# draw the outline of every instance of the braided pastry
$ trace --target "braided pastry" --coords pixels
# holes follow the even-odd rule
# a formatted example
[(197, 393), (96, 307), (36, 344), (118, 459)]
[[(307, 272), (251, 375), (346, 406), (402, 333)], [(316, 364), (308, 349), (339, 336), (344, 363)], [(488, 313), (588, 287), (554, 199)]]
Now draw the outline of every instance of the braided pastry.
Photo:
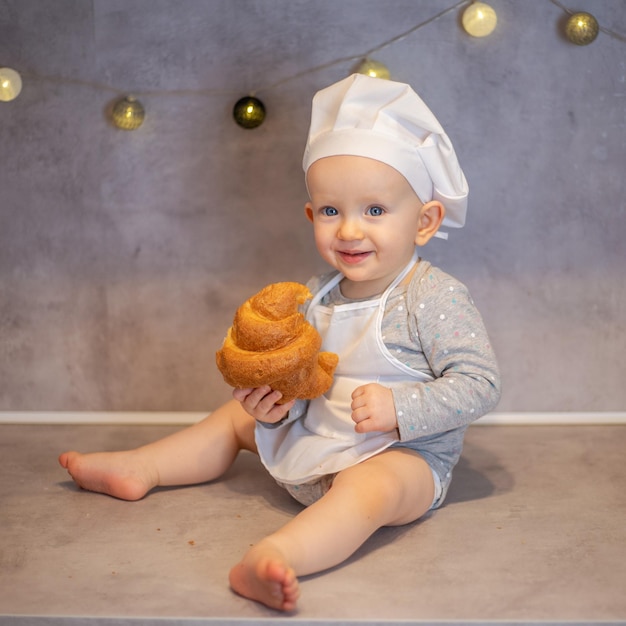
[(270, 284), (245, 302), (236, 312), (232, 326), (228, 331), (222, 347), (216, 354), (217, 365), (227, 383), (235, 388), (254, 388), (267, 385), (283, 394), (279, 403), (285, 403), (295, 398), (312, 399), (324, 393), (332, 385), (332, 377), (339, 358), (335, 353), (320, 352), (321, 338), (317, 331), (298, 310), (298, 306), (310, 299), (312, 295), (306, 286), (292, 282)]

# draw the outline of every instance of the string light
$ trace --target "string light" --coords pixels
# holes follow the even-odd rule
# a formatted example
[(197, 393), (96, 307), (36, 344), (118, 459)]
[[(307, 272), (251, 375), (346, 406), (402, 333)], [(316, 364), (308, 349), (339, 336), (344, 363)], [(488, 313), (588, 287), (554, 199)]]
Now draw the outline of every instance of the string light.
[[(598, 24), (598, 31), (602, 32), (612, 38), (626, 43), (626, 36), (615, 31), (602, 26)], [(553, 4), (571, 16), (575, 15), (576, 12), (563, 5), (559, 0), (548, 0)]]
[(112, 120), (116, 127), (125, 130), (135, 130), (141, 126), (145, 118), (145, 110), (141, 103), (132, 96), (127, 96), (116, 103), (113, 108), (112, 115)]
[(251, 96), (247, 96), (238, 100), (234, 106), (233, 111), (233, 116), (237, 124), (243, 128), (248, 129), (252, 129), (258, 127), (263, 123), (266, 114), (264, 105), (258, 98)]
[(583, 46), (592, 43), (596, 38), (599, 31), (599, 24), (594, 16), (585, 12), (578, 12), (571, 15), (568, 19), (565, 25), (565, 33), (568, 40), (577, 45)]
[(390, 71), (383, 63), (370, 59), (364, 59), (359, 65), (356, 70), (357, 73), (369, 76), (373, 78), (390, 79)]
[(11, 101), (18, 97), (22, 89), (22, 82), (19, 72), (7, 67), (2, 67), (0, 70), (0, 101), (4, 101), (6, 102)]
[[(271, 90), (279, 86), (340, 64), (359, 62), (356, 71), (370, 74), (374, 71), (380, 78), (388, 78), (389, 70), (381, 63), (372, 61), (371, 56), (379, 51), (408, 37), (419, 30), (429, 25), (463, 5), (467, 5), (470, 0), (458, 0), (422, 22), (366, 51), (356, 55), (335, 59), (314, 67), (308, 68), (274, 82), (251, 90), (246, 98), (252, 98), (255, 102), (243, 108), (241, 103), (246, 99), (240, 97), (233, 110), (233, 115), (238, 124), (245, 128), (253, 128), (261, 124), (265, 118), (265, 108), (262, 102), (255, 97), (257, 93)], [(478, 37), (487, 35), (493, 31), (497, 23), (497, 14), (487, 3), (472, 0), (463, 12), (462, 19), (463, 28), (471, 35)], [(138, 128), (144, 122), (145, 112), (142, 105), (135, 99), (128, 97), (117, 103), (113, 113), (113, 123), (120, 128), (131, 130)], [(575, 23), (578, 29), (586, 28), (583, 34), (566, 34), (570, 40), (579, 45), (586, 45), (595, 39), (599, 31), (618, 41), (626, 42), (626, 37), (622, 34), (599, 25), (596, 19), (589, 14), (581, 14), (587, 16), (586, 21), (579, 18)], [(22, 87), (22, 80), (17, 72), (8, 68), (0, 68), (0, 100), (12, 100), (18, 96)], [(140, 96), (233, 96), (233, 91), (223, 89), (206, 88), (198, 89), (141, 91)], [(24, 74), (25, 79), (83, 86), (102, 91), (108, 91), (123, 96), (120, 90), (108, 85), (74, 78)], [(558, 0), (545, 0), (558, 7), (573, 18), (576, 13), (565, 6)], [(370, 64), (378, 64), (378, 69), (372, 69)], [(120, 103), (126, 101), (125, 106)]]
[(497, 21), (497, 15), (494, 9), (488, 4), (481, 2), (474, 2), (464, 10), (462, 17), (462, 24), (467, 33), (475, 37), (484, 37), (490, 35), (496, 27)]

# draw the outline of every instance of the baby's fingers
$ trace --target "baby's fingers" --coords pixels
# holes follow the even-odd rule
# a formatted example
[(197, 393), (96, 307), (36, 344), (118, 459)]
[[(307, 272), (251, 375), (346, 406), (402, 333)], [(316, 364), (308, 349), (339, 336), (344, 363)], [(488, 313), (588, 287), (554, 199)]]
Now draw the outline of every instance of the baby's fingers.
[(295, 399), (289, 402), (281, 405), (275, 405), (260, 421), (274, 424), (280, 421), (286, 417), (289, 411), (295, 403)]
[(273, 393), (278, 394), (277, 399), (269, 403), (270, 408), (280, 397), (280, 392), (273, 392), (269, 386), (266, 385), (258, 388), (244, 388), (234, 389), (233, 394), (234, 398), (242, 403), (249, 409), (255, 409), (269, 396)]
[(355, 424), (358, 424), (370, 418), (371, 414), (366, 405), (360, 406), (352, 402), (352, 410), (351, 417)]
[(293, 404), (277, 405), (276, 403), (281, 399), (282, 395), (279, 391), (274, 391), (267, 385), (261, 387), (249, 389), (247, 388), (237, 389), (233, 391), (234, 398), (238, 400), (246, 411), (257, 420), (272, 423), (279, 421), (284, 417)]
[(235, 388), (232, 393), (234, 399), (240, 402), (244, 402), (246, 398), (253, 390), (253, 388)]
[(376, 426), (375, 422), (370, 416), (362, 420), (357, 422), (353, 416), (353, 419), (356, 423), (355, 428), (355, 432), (362, 434), (372, 432), (379, 430)]

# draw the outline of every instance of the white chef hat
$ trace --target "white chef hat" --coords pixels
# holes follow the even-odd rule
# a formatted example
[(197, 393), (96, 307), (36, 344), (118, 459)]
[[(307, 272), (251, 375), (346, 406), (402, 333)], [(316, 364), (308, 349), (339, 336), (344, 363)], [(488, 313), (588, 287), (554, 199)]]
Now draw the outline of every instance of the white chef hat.
[[(438, 199), (445, 207), (446, 215), (443, 221), (443, 227), (462, 227), (465, 222), (468, 192), (468, 186), (449, 138), (431, 111), (410, 86), (406, 84), (359, 74), (354, 74), (318, 92), (313, 98), (311, 122), (303, 163), (305, 174), (314, 162), (325, 157), (337, 155), (348, 155), (368, 157), (390, 165), (404, 176), (423, 203)], [(447, 233), (439, 233), (435, 235), (447, 239)]]

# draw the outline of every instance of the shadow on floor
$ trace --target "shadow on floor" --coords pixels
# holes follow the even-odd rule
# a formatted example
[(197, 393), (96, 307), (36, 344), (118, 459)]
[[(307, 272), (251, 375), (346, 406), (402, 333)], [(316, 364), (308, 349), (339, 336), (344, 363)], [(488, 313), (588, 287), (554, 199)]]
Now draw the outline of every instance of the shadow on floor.
[(443, 506), (485, 498), (497, 494), (511, 491), (514, 484), (513, 476), (508, 472), (498, 457), (493, 452), (474, 443), (466, 442), (463, 454), (454, 470), (453, 479)]

